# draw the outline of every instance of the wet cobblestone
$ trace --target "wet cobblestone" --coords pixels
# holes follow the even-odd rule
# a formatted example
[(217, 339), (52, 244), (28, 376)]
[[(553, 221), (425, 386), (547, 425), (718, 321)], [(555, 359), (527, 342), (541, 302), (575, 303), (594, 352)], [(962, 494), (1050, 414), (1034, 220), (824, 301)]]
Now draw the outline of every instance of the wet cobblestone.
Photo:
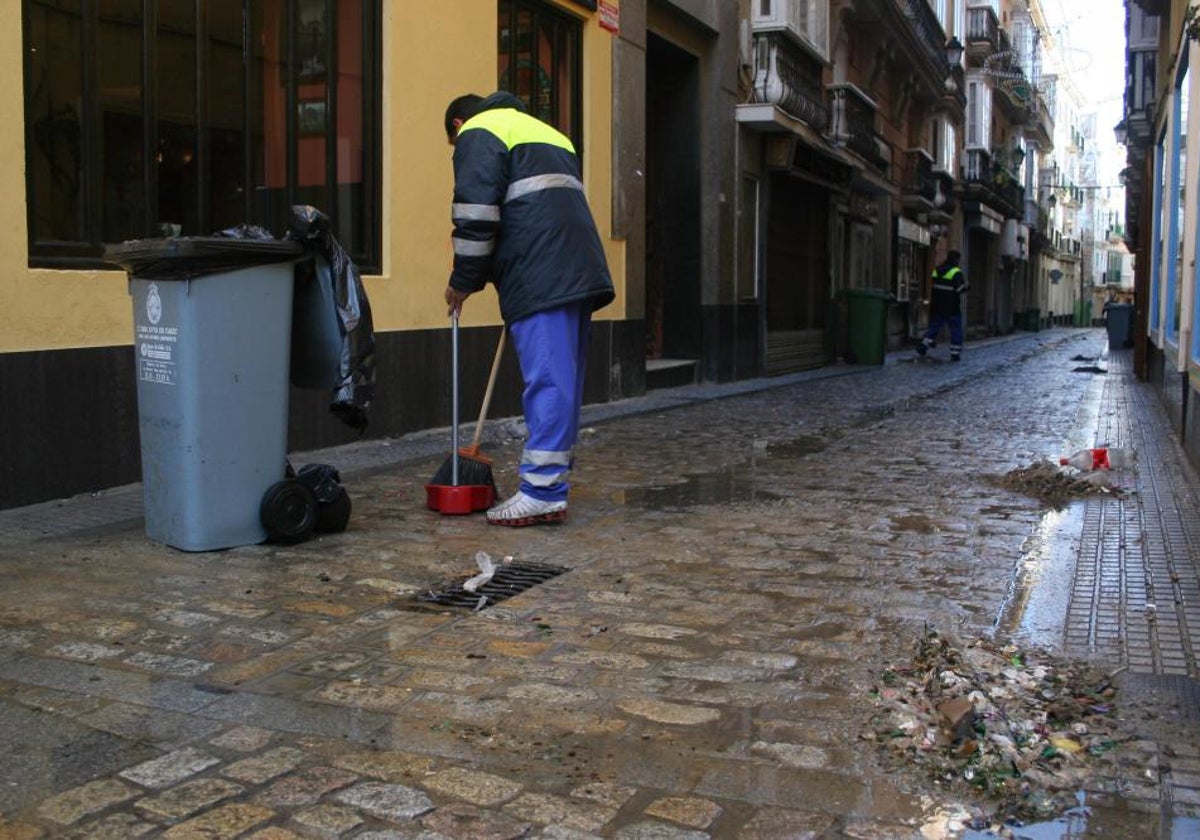
[[(106, 525), (94, 504), (73, 530), (63, 525), (76, 503), (0, 515), (0, 745), (22, 745), (12, 724), (33, 713), (76, 727), (73, 748), (0, 775), (0, 836), (347, 837), (921, 837), (943, 803), (926, 779), (885, 773), (861, 741), (873, 674), (931, 626), (963, 636), (1008, 633), (1138, 674), (1196, 679), (1200, 586), (1197, 482), (1149, 392), (1115, 353), (1105, 374), (1075, 372), (1074, 355), (1101, 356), (1101, 330), (1053, 330), (969, 347), (961, 365), (899, 362), (722, 390), (712, 385), (649, 396), (637, 405), (590, 410), (567, 524), (539, 529), (491, 529), (478, 517), (440, 517), (424, 508), (423, 485), (444, 455), (376, 464), (341, 470), (355, 505), (349, 531), (300, 544), (188, 555), (147, 542), (123, 498)], [(1200, 815), (1200, 737), (1192, 720), (1154, 720), (1124, 765), (1129, 771), (1091, 791), (1117, 836)], [(986, 479), (1081, 446), (1104, 441), (1135, 446), (1141, 455), (1129, 494), (1090, 498), (1061, 513)], [(570, 570), (480, 613), (418, 604), (413, 597), (446, 579), (472, 575), (478, 550)], [(502, 489), (512, 486), (520, 441), (504, 439), (498, 422), (487, 445)], [(75, 779), (61, 773), (60, 756), (87, 751), (90, 732), (118, 742)], [(1030, 568), (1040, 556), (1056, 574), (1041, 583)], [(1055, 555), (1053, 532), (1075, 529)]]

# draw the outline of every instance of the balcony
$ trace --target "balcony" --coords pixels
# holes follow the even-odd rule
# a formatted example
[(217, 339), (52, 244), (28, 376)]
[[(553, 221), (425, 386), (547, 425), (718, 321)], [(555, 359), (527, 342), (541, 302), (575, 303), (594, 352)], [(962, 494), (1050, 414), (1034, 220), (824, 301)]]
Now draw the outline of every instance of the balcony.
[(926, 0), (896, 0), (904, 16), (912, 26), (916, 36), (928, 58), (938, 67), (946, 67), (946, 51), (945, 46), (947, 39), (936, 14)]
[(755, 72), (754, 83), (754, 97), (756, 102), (776, 106), (790, 116), (803, 122), (820, 134), (829, 128), (830, 115), (821, 87), (821, 66), (805, 51), (780, 32), (767, 32), (754, 35)]
[(1001, 50), (1001, 32), (995, 12), (989, 7), (967, 8), (966, 53), (969, 63), (977, 66), (989, 57)]
[(1046, 222), (1048, 221), (1048, 213), (1037, 204), (1038, 203), (1027, 196), (1025, 200), (1023, 223), (1033, 231), (1041, 231), (1045, 229)]
[(939, 186), (933, 172), (933, 157), (923, 149), (905, 150), (902, 188), (905, 205), (915, 207), (932, 207)]
[(904, 166), (901, 185), (902, 199), (905, 208), (914, 212), (927, 215), (931, 222), (940, 223), (950, 221), (955, 210), (955, 201), (953, 197), (953, 178), (945, 173), (935, 171), (933, 157), (923, 149), (909, 149), (904, 152)]
[(982, 202), (1010, 218), (1021, 218), (1024, 212), (1024, 190), (1006, 167), (993, 160), (993, 156), (983, 149), (967, 149), (966, 162), (963, 168), (964, 199)]
[(829, 86), (831, 123), (830, 136), (835, 144), (842, 145), (879, 169), (884, 171), (891, 162), (883, 153), (880, 137), (876, 129), (877, 104), (853, 84), (845, 83)]
[(1125, 100), (1125, 117), (1130, 145), (1145, 144), (1149, 142), (1152, 132), (1155, 103), (1156, 65), (1156, 50), (1129, 50), (1128, 55)]
[(1037, 140), (1040, 147), (1044, 150), (1053, 149), (1055, 132), (1054, 109), (1056, 94), (1056, 81), (1043, 76), (1043, 86), (1038, 90), (1029, 106), (1027, 124), (1034, 130), (1033, 139)]

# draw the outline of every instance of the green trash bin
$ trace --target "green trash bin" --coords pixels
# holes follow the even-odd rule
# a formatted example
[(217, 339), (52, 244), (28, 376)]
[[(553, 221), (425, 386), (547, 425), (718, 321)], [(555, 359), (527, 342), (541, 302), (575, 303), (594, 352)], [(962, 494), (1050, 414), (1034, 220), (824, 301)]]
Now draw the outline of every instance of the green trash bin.
[(1030, 308), (1026, 310), (1026, 329), (1029, 331), (1038, 332), (1041, 328), (1041, 314), (1039, 308)]
[(846, 356), (846, 362), (861, 364), (880, 365), (884, 363), (887, 313), (893, 296), (884, 290), (872, 288), (846, 289), (844, 293), (847, 303), (848, 325), (848, 346)]

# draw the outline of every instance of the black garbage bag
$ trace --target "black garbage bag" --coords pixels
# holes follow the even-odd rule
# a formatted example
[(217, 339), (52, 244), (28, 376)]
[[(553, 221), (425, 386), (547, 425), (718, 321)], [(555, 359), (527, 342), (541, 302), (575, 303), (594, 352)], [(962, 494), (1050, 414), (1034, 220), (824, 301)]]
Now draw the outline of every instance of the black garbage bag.
[[(333, 297), (342, 336), (342, 345), (331, 410), (342, 421), (361, 433), (368, 423), (367, 410), (372, 399), (375, 381), (375, 343), (370, 305), (358, 269), (332, 232), (329, 217), (310, 205), (294, 205), (286, 238), (300, 243), (315, 259), (317, 265), (326, 264), (333, 287)], [(324, 279), (325, 272), (318, 270), (318, 276)]]
[(243, 223), (218, 232), (214, 236), (227, 238), (259, 240), (275, 240), (277, 237), (270, 231), (264, 227)]

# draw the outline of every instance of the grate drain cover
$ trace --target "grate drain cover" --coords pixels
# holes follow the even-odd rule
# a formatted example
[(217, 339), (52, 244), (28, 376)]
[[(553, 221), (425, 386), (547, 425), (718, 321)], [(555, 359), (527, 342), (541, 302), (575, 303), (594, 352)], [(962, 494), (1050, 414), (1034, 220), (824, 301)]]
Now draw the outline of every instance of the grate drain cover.
[(1118, 685), (1123, 695), (1132, 700), (1156, 706), (1160, 713), (1171, 713), (1182, 720), (1194, 723), (1200, 722), (1200, 683), (1183, 675), (1138, 674), (1125, 672), (1119, 679)]
[(472, 592), (464, 590), (462, 581), (450, 582), (436, 585), (414, 599), (419, 602), (479, 611), (509, 598), (570, 570), (565, 567), (529, 562), (512, 562), (498, 566), (492, 579)]

